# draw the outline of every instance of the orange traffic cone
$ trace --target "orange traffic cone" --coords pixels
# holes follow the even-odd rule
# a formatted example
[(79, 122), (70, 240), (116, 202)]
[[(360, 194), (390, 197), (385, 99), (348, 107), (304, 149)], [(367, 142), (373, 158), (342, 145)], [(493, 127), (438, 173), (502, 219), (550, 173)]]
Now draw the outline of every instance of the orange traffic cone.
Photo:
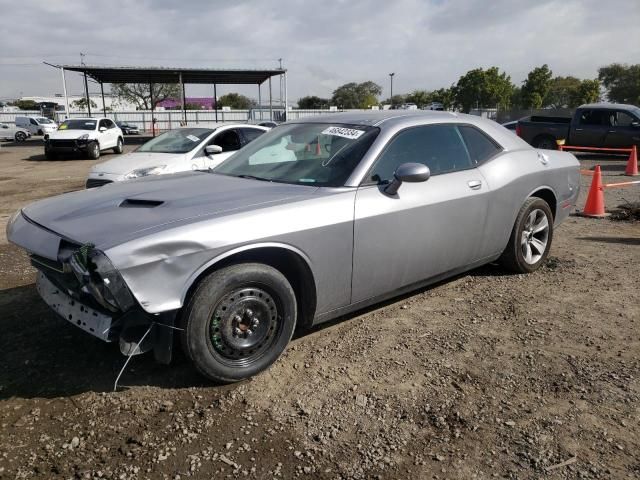
[(321, 154), (320, 138), (318, 135), (317, 139), (316, 150), (315, 152), (316, 156), (322, 155)]
[(604, 217), (608, 215), (605, 212), (604, 197), (601, 176), (601, 170), (599, 165), (596, 165), (592, 181), (587, 198), (584, 209), (579, 215), (589, 217)]
[(638, 168), (637, 149), (636, 145), (633, 145), (629, 157), (625, 172), (625, 176), (639, 176)]

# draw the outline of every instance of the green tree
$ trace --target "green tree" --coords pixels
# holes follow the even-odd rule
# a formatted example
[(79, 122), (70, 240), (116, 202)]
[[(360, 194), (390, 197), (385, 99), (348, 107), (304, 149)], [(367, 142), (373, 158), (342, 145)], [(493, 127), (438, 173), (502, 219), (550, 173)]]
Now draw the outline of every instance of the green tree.
[(454, 89), (455, 93), (455, 102), (463, 111), (468, 113), (474, 107), (498, 107), (507, 108), (510, 104), (511, 96), (513, 92), (514, 86), (511, 82), (510, 77), (503, 72), (501, 74), (497, 67), (492, 67), (485, 70), (481, 68), (474, 69), (469, 71), (459, 79)]
[(238, 93), (228, 93), (228, 94), (221, 96), (216, 103), (216, 108), (223, 107), (223, 106), (230, 107), (233, 109), (244, 110), (248, 109), (255, 105), (255, 102), (250, 98)]
[(599, 102), (600, 98), (600, 83), (598, 79), (588, 80), (582, 80), (579, 86), (571, 95), (569, 106), (572, 107), (577, 107), (583, 104)]
[(544, 99), (544, 106), (555, 108), (574, 108), (586, 103), (592, 103), (598, 101), (600, 96), (600, 84), (597, 79), (591, 80), (581, 80), (575, 77), (570, 76), (564, 77), (559, 76), (552, 79), (549, 90)]
[(614, 63), (600, 68), (598, 78), (603, 85), (607, 92), (607, 97), (609, 101), (619, 103), (624, 103), (640, 105), (640, 64), (630, 65)]
[(547, 64), (545, 64), (540, 67), (534, 68), (528, 75), (521, 88), (523, 105), (524, 107), (535, 108), (539, 108), (543, 106), (543, 101), (547, 94), (551, 85), (552, 73)]
[(39, 104), (32, 100), (18, 100), (10, 104), (17, 107), (21, 110), (39, 110)]
[(382, 88), (377, 84), (371, 81), (360, 83), (351, 82), (338, 87), (333, 93), (331, 103), (345, 109), (360, 108), (368, 108), (374, 105), (378, 105), (378, 96), (382, 93)]
[[(79, 99), (72, 102), (70, 106), (81, 110), (87, 110), (87, 101), (86, 97), (83, 97)], [(90, 105), (92, 109), (97, 109), (97, 104), (92, 100), (90, 100)]]
[(119, 100), (137, 105), (138, 109), (151, 110), (151, 92), (153, 95), (154, 108), (158, 103), (170, 98), (181, 98), (181, 93), (179, 84), (146, 84), (112, 84), (111, 89), (111, 93), (116, 96)]
[(449, 110), (451, 108), (455, 105), (455, 95), (454, 86), (448, 88), (442, 88), (435, 90), (431, 93), (431, 102), (437, 102), (442, 103), (445, 110)]
[(329, 99), (321, 98), (317, 96), (306, 96), (300, 98), (297, 103), (299, 109), (315, 109), (328, 108), (330, 104)]
[(409, 94), (405, 98), (405, 103), (412, 103), (416, 104), (418, 108), (422, 108), (427, 105), (433, 102), (433, 93), (425, 90), (415, 90)]
[(388, 98), (384, 99), (381, 103), (385, 105), (391, 105), (392, 107), (396, 107), (403, 104), (407, 102), (407, 99), (408, 95), (404, 94), (395, 94), (392, 98)]

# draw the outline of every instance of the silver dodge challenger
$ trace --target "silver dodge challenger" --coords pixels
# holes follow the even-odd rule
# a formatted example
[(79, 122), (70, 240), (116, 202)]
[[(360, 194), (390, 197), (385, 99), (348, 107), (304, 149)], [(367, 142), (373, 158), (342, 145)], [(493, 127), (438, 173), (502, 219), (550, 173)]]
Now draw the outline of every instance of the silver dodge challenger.
[(153, 351), (158, 362), (171, 362), (175, 333), (198, 371), (214, 381), (235, 382), (268, 368), (285, 349), (295, 329), (309, 327), (496, 260), (505, 267), (519, 273), (533, 272), (546, 260), (555, 228), (568, 216), (579, 192), (579, 163), (570, 153), (536, 150), (498, 124), (475, 116), (436, 111), (380, 111), (322, 116), (282, 124), (268, 132), (213, 169), (138, 179), (71, 193), (36, 202), (13, 215), (7, 227), (8, 239), (26, 250), (38, 272), (37, 289), (44, 301), (65, 319), (104, 341), (118, 341), (124, 355)]

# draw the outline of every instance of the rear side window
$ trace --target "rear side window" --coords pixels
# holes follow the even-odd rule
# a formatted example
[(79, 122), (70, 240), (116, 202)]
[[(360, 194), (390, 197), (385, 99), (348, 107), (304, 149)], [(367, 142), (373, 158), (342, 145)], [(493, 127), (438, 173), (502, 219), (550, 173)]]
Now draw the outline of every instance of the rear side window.
[(467, 147), (468, 152), (471, 159), (475, 164), (480, 164), (497, 154), (502, 150), (496, 143), (476, 128), (469, 126), (459, 126), (459, 130)]
[(242, 128), (241, 130), (244, 137), (246, 141), (245, 143), (248, 143), (254, 140), (266, 132), (264, 131), (259, 129), (249, 128)]

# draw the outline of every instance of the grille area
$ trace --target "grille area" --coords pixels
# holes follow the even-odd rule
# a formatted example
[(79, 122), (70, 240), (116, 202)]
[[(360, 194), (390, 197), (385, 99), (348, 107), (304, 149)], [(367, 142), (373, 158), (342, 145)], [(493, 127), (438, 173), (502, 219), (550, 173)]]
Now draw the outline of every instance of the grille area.
[(88, 179), (86, 182), (86, 187), (87, 189), (92, 188), (99, 187), (112, 182), (111, 180), (99, 179)]
[(49, 144), (53, 147), (68, 148), (72, 148), (76, 147), (76, 141), (74, 140), (49, 140)]

